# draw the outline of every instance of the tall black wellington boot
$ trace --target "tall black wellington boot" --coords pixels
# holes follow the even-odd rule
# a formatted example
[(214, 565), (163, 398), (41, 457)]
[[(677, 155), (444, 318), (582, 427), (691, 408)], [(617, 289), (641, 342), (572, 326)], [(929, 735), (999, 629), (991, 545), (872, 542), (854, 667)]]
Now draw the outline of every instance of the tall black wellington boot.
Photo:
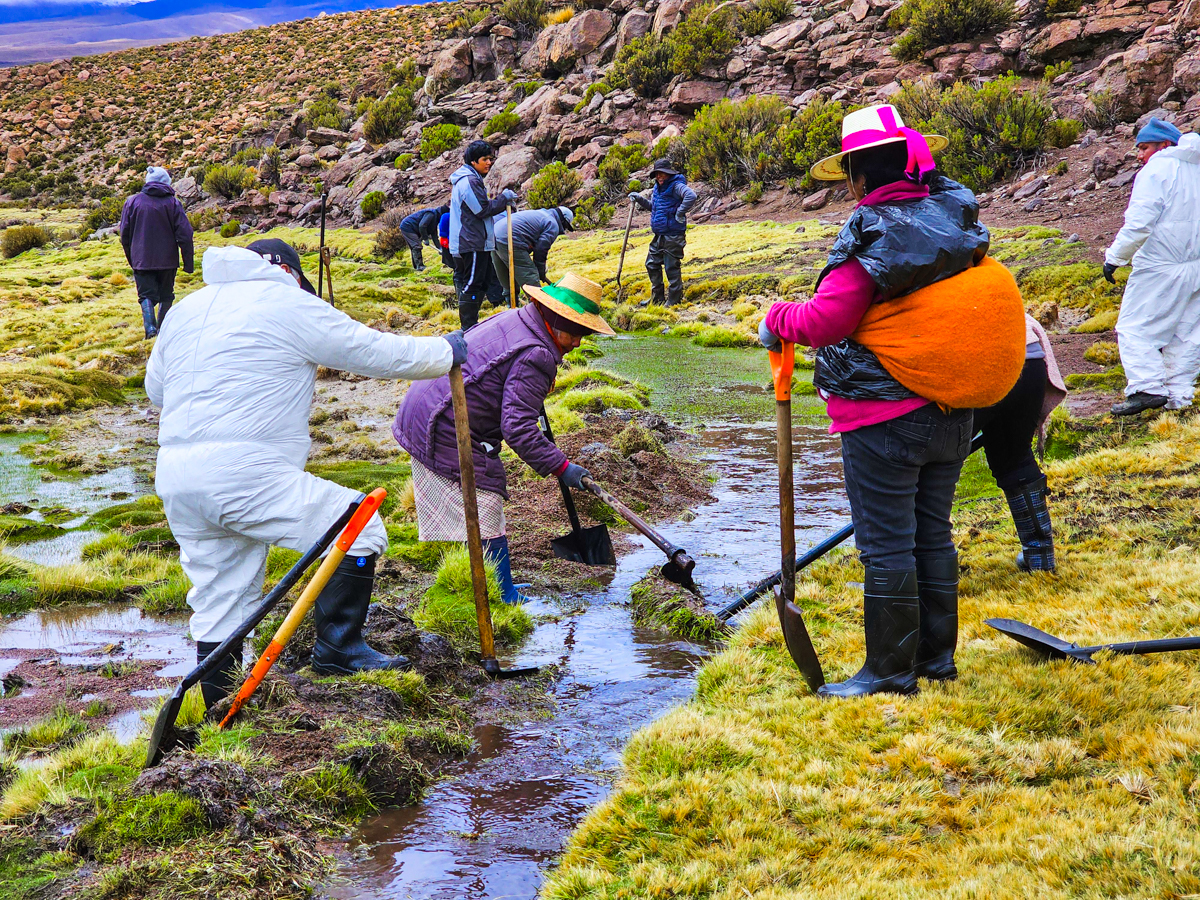
[(333, 576), (317, 598), (314, 608), (314, 618), (317, 636), (311, 659), (313, 669), (321, 674), (347, 674), (368, 670), (409, 668), (409, 661), (403, 656), (387, 656), (368, 646), (361, 633), (368, 611), (374, 582), (375, 554), (357, 557), (347, 556), (338, 566)]
[(1051, 519), (1046, 503), (1046, 479), (1043, 475), (1037, 479), (1004, 490), (1022, 547), (1016, 559), (1018, 567), (1024, 571), (1055, 571), (1055, 559)]
[[(223, 659), (219, 667), (199, 683), (206, 708), (210, 709), (228, 694), (238, 682), (238, 675), (242, 663), (243, 643), (239, 642)], [(221, 642), (206, 642), (200, 641), (196, 643), (197, 655), (197, 664), (204, 662), (219, 646)]]
[(824, 685), (817, 691), (820, 696), (844, 698), (884, 692), (902, 694), (917, 693), (918, 687), (914, 664), (919, 628), (919, 606), (916, 570), (891, 571), (870, 567), (865, 571), (864, 588), (864, 613), (866, 648), (866, 660), (860, 671), (845, 682)]
[(954, 661), (958, 629), (958, 592), (959, 572), (957, 555), (927, 559), (917, 558), (917, 579), (919, 598), (919, 637), (916, 654), (916, 676), (941, 681), (956, 679), (958, 673)]
[(481, 301), (477, 299), (464, 299), (459, 300), (458, 309), (461, 327), (465, 331), (477, 324), (479, 317)]
[(425, 267), (423, 263), (423, 256), (421, 247), (410, 247), (410, 253), (412, 265), (415, 272), (419, 272), (424, 271)]

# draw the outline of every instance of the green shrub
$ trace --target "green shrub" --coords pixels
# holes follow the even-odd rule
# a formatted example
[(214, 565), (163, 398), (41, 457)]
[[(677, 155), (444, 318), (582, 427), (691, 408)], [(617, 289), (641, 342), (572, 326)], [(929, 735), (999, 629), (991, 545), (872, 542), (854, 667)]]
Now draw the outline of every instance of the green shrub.
[(457, 125), (449, 123), (443, 123), (439, 125), (423, 128), (420, 149), (420, 158), (425, 161), (429, 161), (461, 144), (462, 138), (461, 128)]
[(89, 211), (84, 220), (84, 231), (91, 232), (114, 225), (119, 223), (124, 201), (116, 197), (107, 197), (101, 201), (99, 206)]
[(905, 0), (902, 6), (890, 16), (889, 25), (894, 28), (908, 28), (895, 44), (892, 52), (899, 60), (910, 61), (917, 60), (929, 49), (972, 39), (986, 33), (1001, 29), (1014, 21), (1016, 14), (1013, 0)]
[(712, 2), (696, 6), (683, 18), (667, 39), (671, 52), (671, 64), (673, 73), (694, 77), (706, 66), (726, 59), (738, 42), (738, 36), (735, 28), (738, 14), (735, 7), (727, 6), (718, 7)]
[(323, 127), (338, 130), (342, 130), (350, 124), (350, 116), (339, 106), (338, 99), (341, 93), (340, 86), (335, 83), (330, 83), (323, 87), (320, 94), (309, 103), (305, 111), (305, 118), (310, 127), (315, 128)]
[(1005, 178), (1049, 148), (1072, 143), (1081, 125), (1073, 120), (1058, 119), (1047, 99), (1045, 85), (1022, 91), (1019, 78), (1013, 74), (976, 87), (960, 82), (945, 90), (925, 82), (906, 85), (893, 101), (909, 125), (925, 132), (944, 135), (951, 143), (939, 156), (938, 165), (944, 173), (977, 191)]
[(219, 232), (220, 236), (227, 239), (237, 237), (240, 233), (240, 223), (236, 220), (232, 219), (222, 225)]
[(671, 47), (664, 38), (652, 34), (628, 42), (617, 54), (607, 76), (614, 87), (630, 89), (644, 98), (657, 98), (676, 73), (673, 68)]
[(1088, 103), (1084, 113), (1084, 123), (1087, 127), (1106, 131), (1122, 121), (1120, 102), (1111, 90), (1103, 90), (1090, 93), (1088, 97)]
[(587, 87), (581, 100), (576, 105), (573, 110), (575, 113), (579, 113), (590, 104), (595, 95), (606, 96), (611, 90), (609, 85), (602, 81), (591, 84)]
[(536, 209), (556, 207), (565, 203), (583, 184), (582, 178), (564, 163), (557, 161), (544, 166), (533, 178), (527, 199), (530, 208)]
[(450, 36), (460, 38), (468, 36), (471, 29), (486, 17), (488, 10), (482, 7), (465, 9), (447, 24), (447, 31)]
[(412, 93), (416, 88), (410, 88), (409, 81), (397, 86), (384, 98), (372, 106), (363, 122), (364, 134), (368, 141), (374, 144), (384, 144), (400, 136), (411, 120), (414, 109)]
[(1082, 5), (1082, 0), (1046, 0), (1045, 7), (1045, 13), (1048, 15), (1071, 14), (1078, 13)]
[(615, 201), (626, 195), (629, 190), (629, 177), (632, 172), (645, 168), (649, 163), (645, 146), (638, 144), (630, 144), (625, 146), (615, 145), (609, 148), (598, 167), (598, 183), (594, 189), (602, 200)]
[(204, 181), (204, 190), (210, 194), (216, 194), (228, 199), (235, 199), (256, 183), (256, 172), (245, 165), (234, 163), (212, 166), (206, 173)]
[(404, 171), (411, 167), (415, 158), (414, 154), (410, 153), (405, 153), (398, 155), (394, 161), (394, 167), (398, 170)]
[(379, 216), (384, 211), (385, 196), (383, 192), (379, 191), (371, 191), (366, 194), (361, 201), (360, 208), (364, 218), (369, 221)]
[(43, 247), (53, 239), (52, 233), (44, 227), (35, 225), (17, 225), (6, 228), (0, 238), (0, 255), (7, 259), (15, 257), (31, 249)]
[(485, 125), (482, 133), (484, 137), (497, 133), (508, 135), (515, 133), (521, 125), (520, 117), (513, 112), (516, 106), (515, 102), (510, 102), (503, 111), (490, 118)]
[(780, 161), (775, 152), (777, 134), (790, 119), (790, 107), (780, 98), (773, 95), (753, 95), (739, 101), (723, 100), (713, 106), (702, 108), (688, 127), (684, 137), (688, 159), (688, 173), (691, 178), (706, 181), (728, 191), (740, 185), (766, 180), (776, 174)]
[(575, 218), (572, 226), (577, 230), (586, 230), (605, 227), (611, 223), (616, 211), (614, 205), (607, 203), (603, 203), (594, 196), (585, 198), (574, 207)]
[(742, 11), (739, 20), (739, 26), (744, 33), (753, 37), (764, 33), (774, 25), (791, 15), (793, 7), (793, 0), (759, 0), (748, 10)]
[(792, 173), (800, 178), (799, 186), (806, 191), (813, 186), (813, 180), (808, 173), (811, 166), (821, 159), (840, 150), (842, 120), (854, 107), (847, 108), (840, 102), (829, 102), (818, 98), (798, 113), (785, 125), (781, 128), (776, 141), (776, 153), (778, 157), (781, 173)]
[(531, 37), (541, 29), (543, 16), (546, 12), (546, 0), (504, 0), (497, 12), (499, 16), (510, 24), (521, 38)]

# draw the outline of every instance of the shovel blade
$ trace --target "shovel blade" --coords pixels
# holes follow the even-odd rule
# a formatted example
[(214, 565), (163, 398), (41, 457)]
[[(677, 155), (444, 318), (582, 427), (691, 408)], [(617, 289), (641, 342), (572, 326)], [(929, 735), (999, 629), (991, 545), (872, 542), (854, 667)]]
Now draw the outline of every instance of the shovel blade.
[(502, 669), (495, 658), (484, 658), (482, 662), (482, 667), (488, 676), (497, 680), (506, 680), (535, 675), (540, 671), (539, 667), (529, 667), (510, 669)]
[(155, 721), (149, 740), (145, 768), (156, 766), (161, 760), (163, 754), (174, 748), (180, 742), (174, 726), (182, 706), (185, 688), (182, 682), (164, 703)]
[(661, 573), (667, 580), (682, 586), (691, 591), (696, 592), (697, 588), (693, 579), (692, 573), (695, 567), (695, 561), (685, 554), (680, 552), (662, 566)]
[(785, 600), (781, 595), (776, 595), (776, 605), (785, 641), (789, 653), (814, 694), (825, 682), (821, 665), (804, 623), (802, 612), (793, 602)]
[(1064, 659), (1069, 658), (1085, 662), (1093, 662), (1091, 655), (1095, 648), (1083, 648), (1027, 624), (1015, 620), (1003, 618), (992, 618), (984, 621), (991, 627), (1023, 645), (1043, 655), (1053, 659)]
[(592, 566), (616, 566), (615, 553), (607, 526), (602, 524), (581, 529), (577, 532), (572, 532), (552, 540), (551, 547), (555, 557)]

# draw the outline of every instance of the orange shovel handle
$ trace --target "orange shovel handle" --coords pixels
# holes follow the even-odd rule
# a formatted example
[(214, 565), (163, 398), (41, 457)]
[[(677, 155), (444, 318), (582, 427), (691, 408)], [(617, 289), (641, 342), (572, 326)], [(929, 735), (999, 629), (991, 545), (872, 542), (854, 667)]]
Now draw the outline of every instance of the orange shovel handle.
[(376, 514), (388, 493), (379, 487), (370, 493), (360, 504), (317, 571), (277, 630), (267, 648), (259, 658), (235, 697), (228, 712), (219, 725), (220, 729), (225, 729), (263, 681), (302, 621), (371, 517)]
[(791, 397), (792, 378), (794, 367), (794, 358), (795, 344), (790, 342), (782, 342), (782, 350), (778, 352), (769, 351), (769, 356), (774, 385), (776, 401), (781, 402), (789, 401)]

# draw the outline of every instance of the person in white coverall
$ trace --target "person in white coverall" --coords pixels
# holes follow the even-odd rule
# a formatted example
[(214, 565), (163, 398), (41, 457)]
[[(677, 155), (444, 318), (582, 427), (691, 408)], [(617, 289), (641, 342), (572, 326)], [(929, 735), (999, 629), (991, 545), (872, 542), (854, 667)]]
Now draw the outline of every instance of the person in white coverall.
[(1145, 162), (1135, 181), (1123, 225), (1105, 255), (1104, 275), (1112, 282), (1115, 269), (1133, 262), (1116, 325), (1120, 356), (1127, 380), (1126, 399), (1111, 408), (1115, 415), (1129, 415), (1164, 406), (1175, 409), (1192, 405), (1195, 380), (1200, 370), (1200, 134), (1181, 134), (1173, 125), (1153, 118), (1137, 135), (1139, 158)]
[[(467, 354), (461, 331), (443, 338), (399, 336), (372, 330), (313, 295), (295, 250), (280, 240), (262, 240), (247, 247), (209, 247), (201, 260), (205, 287), (178, 303), (161, 331), (148, 362), (145, 385), (151, 401), (161, 409), (156, 487), (180, 551), (181, 565), (192, 583), (187, 599), (193, 611), (189, 625), (202, 661), (245, 620), (261, 598), (268, 547), (273, 544), (299, 551), (307, 550), (355, 499), (358, 492), (304, 472), (310, 445), (308, 423), (318, 365), (379, 378), (427, 379), (443, 375)], [(373, 584), (374, 558), (388, 547), (386, 529), (376, 515), (362, 532), (313, 608), (317, 635), (312, 666), (324, 674), (406, 666), (404, 657), (387, 657), (367, 646), (361, 635)], [(242, 657), (238, 648), (201, 687), (209, 707), (230, 690)]]

